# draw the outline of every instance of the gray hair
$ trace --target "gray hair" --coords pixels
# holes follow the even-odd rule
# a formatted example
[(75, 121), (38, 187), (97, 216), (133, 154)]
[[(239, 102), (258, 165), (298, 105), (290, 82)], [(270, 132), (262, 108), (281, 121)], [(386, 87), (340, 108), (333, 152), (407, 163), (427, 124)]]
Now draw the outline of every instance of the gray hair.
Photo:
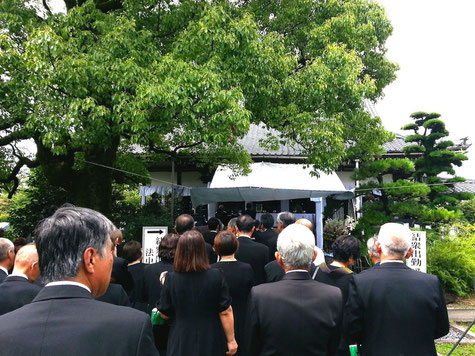
[(375, 248), (378, 241), (378, 240), (377, 236), (374, 236), (367, 240), (367, 246), (368, 252), (370, 252), (375, 258), (379, 258), (380, 256), (378, 252), (377, 253)]
[(403, 259), (411, 246), (411, 232), (409, 228), (401, 224), (395, 223), (387, 223), (381, 226), (378, 236), (378, 241), (381, 245), (382, 253), (385, 255), (396, 257), (400, 259)]
[(230, 219), (228, 223), (227, 228), (234, 229), (237, 227), (237, 217), (233, 217), (235, 218)]
[(277, 219), (277, 223), (281, 223), (283, 227), (284, 228), (285, 228), (290, 225), (295, 223), (296, 222), (296, 218), (294, 214), (289, 212), (282, 212), (278, 214)]
[(66, 207), (59, 209), (50, 217), (42, 221), (35, 230), (33, 234), (33, 238), (36, 244), (39, 257), (39, 265), (41, 274), (46, 283), (53, 281), (57, 281), (77, 277), (85, 250), (90, 247), (94, 248), (103, 259), (106, 255), (106, 248), (112, 242), (111, 235), (115, 228), (111, 221), (103, 215), (91, 209), (76, 207)]
[(14, 245), (12, 241), (6, 238), (0, 238), (0, 262), (4, 261), (8, 256), (9, 252), (14, 251)]
[(282, 258), (284, 265), (289, 268), (300, 269), (308, 269), (312, 262), (315, 248), (315, 238), (312, 232), (305, 226), (297, 224), (292, 224), (285, 228), (279, 235), (277, 241), (277, 249)]

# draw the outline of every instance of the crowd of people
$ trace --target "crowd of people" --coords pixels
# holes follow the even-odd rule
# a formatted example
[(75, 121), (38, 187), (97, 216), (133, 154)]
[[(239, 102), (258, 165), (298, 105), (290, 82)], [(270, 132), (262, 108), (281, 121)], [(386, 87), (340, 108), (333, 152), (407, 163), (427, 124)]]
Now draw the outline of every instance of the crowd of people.
[(376, 356), (387, 355), (436, 355), (434, 340), (448, 333), (449, 327), (447, 311), (440, 283), (435, 276), (411, 270), (402, 262), (412, 254), (410, 229), (394, 222), (383, 225), (377, 235), (367, 241), (368, 252), (375, 266), (357, 274), (350, 269), (360, 254), (360, 241), (351, 235), (340, 236), (333, 242), (331, 254), (326, 254), (316, 247), (312, 223), (306, 219), (296, 220), (292, 213), (282, 212), (277, 217), (275, 230), (272, 214), (263, 214), (258, 222), (248, 214), (233, 218), (224, 226), (219, 218), (209, 218), (207, 231), (201, 234), (190, 215), (181, 215), (176, 219), (174, 231), (160, 241), (159, 252), (160, 262), (148, 265), (142, 263), (143, 253), (139, 242), (132, 240), (124, 244), (121, 232), (103, 215), (90, 209), (69, 206), (61, 208), (38, 225), (32, 235), (33, 242), (21, 247), (16, 254), (13, 242), (0, 237), (0, 355), (163, 355), (179, 356), (250, 355), (281, 355), (286, 356), (327, 355), (350, 356), (350, 348), (357, 347), (360, 355)]

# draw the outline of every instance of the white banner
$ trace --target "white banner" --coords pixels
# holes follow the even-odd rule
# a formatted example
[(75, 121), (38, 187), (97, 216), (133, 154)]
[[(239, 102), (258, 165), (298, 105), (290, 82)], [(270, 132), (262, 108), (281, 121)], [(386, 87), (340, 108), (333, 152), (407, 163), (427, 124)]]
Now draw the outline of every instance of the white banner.
[(157, 262), (161, 259), (158, 256), (159, 249), (159, 245), (161, 240), (168, 232), (168, 227), (164, 226), (159, 226), (157, 227), (143, 227), (142, 240), (143, 259), (143, 263), (149, 264)]
[(414, 270), (419, 271), (426, 273), (427, 272), (426, 239), (426, 231), (412, 231), (412, 242), (411, 246), (414, 250), (410, 258), (409, 257), (406, 261), (407, 266)]

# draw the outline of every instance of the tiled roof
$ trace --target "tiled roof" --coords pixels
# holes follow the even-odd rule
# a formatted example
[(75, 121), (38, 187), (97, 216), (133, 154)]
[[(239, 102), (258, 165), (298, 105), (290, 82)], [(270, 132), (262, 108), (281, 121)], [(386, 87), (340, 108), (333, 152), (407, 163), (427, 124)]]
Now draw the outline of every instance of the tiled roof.
[(266, 139), (272, 136), (279, 138), (278, 131), (268, 128), (263, 124), (257, 125), (251, 124), (248, 132), (239, 142), (245, 149), (248, 152), (253, 156), (286, 157), (292, 157), (299, 156), (304, 157), (302, 153), (304, 149), (299, 145), (281, 144), (276, 151), (261, 147), (259, 143), (261, 139)]
[[(267, 128), (264, 124), (256, 125), (252, 123), (245, 137), (239, 141), (244, 147), (246, 151), (250, 153), (252, 156), (275, 157), (304, 157), (303, 148), (299, 145), (291, 145), (289, 144), (279, 145), (279, 149), (275, 151), (264, 148), (259, 145), (259, 140), (271, 137), (269, 136), (279, 137), (277, 130)], [(404, 141), (404, 136), (397, 134), (394, 140), (383, 145), (384, 149), (389, 153), (398, 153), (402, 154), (404, 147), (411, 144)]]
[(455, 184), (454, 185), (455, 191), (458, 192), (466, 192), (475, 194), (475, 179), (466, 179), (466, 181), (464, 182), (459, 182)]
[(403, 152), (403, 148), (412, 144), (413, 143), (409, 143), (405, 142), (405, 136), (399, 135), (401, 134), (396, 134), (396, 138), (392, 141), (385, 143), (383, 146), (387, 153), (401, 153)]

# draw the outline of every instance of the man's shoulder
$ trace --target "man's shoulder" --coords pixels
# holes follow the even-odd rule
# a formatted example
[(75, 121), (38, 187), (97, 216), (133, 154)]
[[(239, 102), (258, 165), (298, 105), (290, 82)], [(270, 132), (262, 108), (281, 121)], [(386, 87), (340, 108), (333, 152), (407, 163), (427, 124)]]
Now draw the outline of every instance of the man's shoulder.
[[(67, 299), (52, 299), (35, 301), (7, 314), (0, 316), (0, 324), (4, 325), (21, 323), (29, 320), (33, 317), (38, 319), (50, 315), (60, 315), (62, 320), (66, 320), (70, 318), (75, 320), (80, 313), (87, 313), (90, 322), (102, 322), (108, 325), (114, 324), (127, 325), (131, 327), (141, 325), (148, 319), (148, 315), (143, 312), (137, 310), (129, 307), (120, 306), (92, 299), (78, 298), (71, 298)], [(44, 312), (48, 309), (48, 313)]]
[(435, 275), (429, 274), (414, 270), (409, 267), (403, 263), (385, 263), (366, 270), (358, 274), (353, 274), (355, 282), (360, 282), (369, 281), (375, 279), (385, 278), (394, 279), (408, 280), (415, 281), (423, 281), (431, 283), (438, 283), (438, 279)]
[(26, 279), (22, 277), (12, 276), (8, 276), (0, 286), (0, 290), (13, 290), (11, 289), (20, 290), (25, 290), (34, 291), (38, 292), (43, 288), (40, 286), (30, 282)]
[(332, 297), (336, 297), (341, 296), (341, 292), (339, 288), (319, 282), (310, 278), (308, 279), (284, 279), (271, 283), (267, 283), (256, 286), (252, 288), (253, 294), (261, 294), (274, 293), (276, 290), (287, 289), (290, 287), (294, 290), (300, 288), (304, 289), (309, 295), (314, 293), (320, 295), (328, 295)]

